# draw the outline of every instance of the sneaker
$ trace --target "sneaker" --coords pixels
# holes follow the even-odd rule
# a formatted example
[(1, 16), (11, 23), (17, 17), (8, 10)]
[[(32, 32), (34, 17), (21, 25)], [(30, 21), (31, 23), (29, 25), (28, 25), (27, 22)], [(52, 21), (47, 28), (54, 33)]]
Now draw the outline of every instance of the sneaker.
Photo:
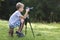
[(24, 34), (22, 33), (18, 33), (20, 32), (16, 31), (17, 36), (20, 37), (24, 37)]

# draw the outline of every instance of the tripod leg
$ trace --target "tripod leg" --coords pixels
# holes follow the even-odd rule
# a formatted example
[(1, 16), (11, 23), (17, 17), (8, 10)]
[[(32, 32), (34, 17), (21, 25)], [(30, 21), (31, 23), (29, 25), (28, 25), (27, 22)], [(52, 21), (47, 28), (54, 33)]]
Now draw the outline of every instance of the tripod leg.
[(25, 25), (25, 36), (27, 33), (27, 25)]
[(33, 37), (35, 37), (34, 34), (33, 29), (31, 23), (29, 23), (30, 25), (31, 30), (33, 35)]

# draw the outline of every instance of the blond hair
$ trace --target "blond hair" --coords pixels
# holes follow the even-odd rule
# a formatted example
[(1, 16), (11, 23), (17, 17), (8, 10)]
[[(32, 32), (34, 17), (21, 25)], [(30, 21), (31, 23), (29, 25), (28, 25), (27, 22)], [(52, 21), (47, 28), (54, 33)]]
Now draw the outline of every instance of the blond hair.
[(24, 7), (24, 4), (20, 2), (19, 1), (16, 5), (16, 9), (18, 9), (22, 7), (23, 5)]

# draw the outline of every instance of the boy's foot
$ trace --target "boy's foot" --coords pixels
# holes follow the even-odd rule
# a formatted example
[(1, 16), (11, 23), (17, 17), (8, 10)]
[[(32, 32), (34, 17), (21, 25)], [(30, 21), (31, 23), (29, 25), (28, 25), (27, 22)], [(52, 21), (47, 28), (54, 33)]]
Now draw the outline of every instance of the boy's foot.
[(12, 38), (13, 36), (13, 31), (9, 31), (9, 34)]
[(20, 37), (24, 37), (24, 34), (17, 31), (16, 32), (17, 36)]

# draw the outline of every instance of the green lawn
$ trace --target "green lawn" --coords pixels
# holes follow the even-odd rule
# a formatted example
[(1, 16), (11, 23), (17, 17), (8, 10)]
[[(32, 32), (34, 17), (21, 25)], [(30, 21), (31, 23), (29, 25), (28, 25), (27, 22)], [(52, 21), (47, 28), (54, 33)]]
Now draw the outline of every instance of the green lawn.
[[(0, 40), (60, 40), (60, 23), (49, 23), (51, 24), (47, 23), (32, 23), (32, 26), (34, 30), (35, 38), (33, 36), (31, 30), (29, 26), (29, 23), (28, 26), (27, 32), (28, 30), (27, 35), (24, 36), (26, 37), (17, 37), (17, 36), (14, 32), (14, 37), (10, 37), (8, 34), (8, 29), (9, 31), (8, 25), (8, 21), (2, 20), (0, 20)], [(26, 29), (23, 29), (23, 34), (25, 31), (24, 30)], [(15, 28), (15, 32), (17, 29), (18, 28)]]

